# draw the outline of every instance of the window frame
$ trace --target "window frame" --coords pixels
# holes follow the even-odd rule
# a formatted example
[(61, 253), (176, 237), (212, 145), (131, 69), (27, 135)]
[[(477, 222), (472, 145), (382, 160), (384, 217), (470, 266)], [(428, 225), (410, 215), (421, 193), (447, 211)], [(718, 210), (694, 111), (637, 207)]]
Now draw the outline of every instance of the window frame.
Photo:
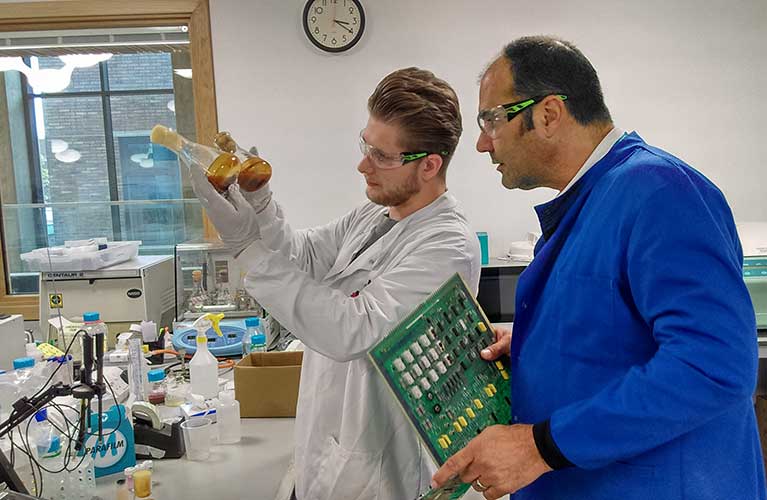
[[(194, 96), (195, 126), (197, 136), (200, 142), (210, 143), (218, 130), (210, 25), (209, 0), (134, 0), (130, 2), (119, 0), (74, 0), (13, 3), (5, 3), (0, 14), (0, 32), (59, 30), (70, 29), (181, 25), (189, 25), (191, 61), (194, 77), (192, 81)], [(22, 314), (25, 320), (39, 320), (39, 295), (10, 295), (6, 285), (9, 281), (5, 259), (2, 219), (0, 215), (0, 313)], [(216, 233), (206, 216), (203, 216), (203, 234), (207, 237), (214, 237)]]

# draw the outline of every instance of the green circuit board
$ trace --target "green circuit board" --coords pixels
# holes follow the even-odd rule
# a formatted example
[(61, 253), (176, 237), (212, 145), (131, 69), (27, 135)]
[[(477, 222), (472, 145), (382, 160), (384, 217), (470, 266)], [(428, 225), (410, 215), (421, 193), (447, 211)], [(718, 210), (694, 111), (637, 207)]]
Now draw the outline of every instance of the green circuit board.
[[(509, 370), (504, 361), (487, 362), (478, 355), (482, 349), (494, 342), (494, 334), (484, 313), (459, 275), (455, 274), (406, 318), (385, 338), (369, 352), (369, 357), (385, 379), (415, 429), (437, 464), (441, 465), (452, 455), (467, 445), (469, 441), (490, 425), (511, 423), (511, 411)], [(468, 489), (469, 485), (453, 486), (451, 492), (428, 494), (421, 498), (460, 498)]]

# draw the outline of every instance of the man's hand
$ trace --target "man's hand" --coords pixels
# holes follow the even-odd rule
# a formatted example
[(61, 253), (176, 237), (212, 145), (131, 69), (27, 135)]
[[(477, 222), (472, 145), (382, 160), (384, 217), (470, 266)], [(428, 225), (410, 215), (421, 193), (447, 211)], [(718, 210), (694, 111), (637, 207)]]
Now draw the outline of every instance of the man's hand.
[(480, 354), (484, 360), (491, 361), (496, 359), (503, 355), (510, 355), (510, 347), (512, 335), (512, 330), (513, 329), (501, 326), (495, 326), (493, 327), (495, 334), (495, 343), (482, 350)]
[(230, 185), (228, 192), (228, 199), (218, 192), (208, 181), (206, 173), (202, 168), (193, 167), (190, 169), (193, 190), (207, 212), (209, 218), (219, 233), (221, 239), (230, 250), (236, 255), (260, 237), (259, 228), (256, 219), (256, 212), (252, 205), (244, 198), (237, 185)]
[(542, 459), (535, 444), (532, 431), (532, 425), (521, 424), (512, 426), (496, 425), (487, 428), (464, 448), (449, 458), (432, 478), (432, 488), (439, 487), (456, 474), (466, 483), (472, 483), (475, 490), (481, 491), (486, 499), (491, 500), (514, 492), (526, 486), (551, 469)]

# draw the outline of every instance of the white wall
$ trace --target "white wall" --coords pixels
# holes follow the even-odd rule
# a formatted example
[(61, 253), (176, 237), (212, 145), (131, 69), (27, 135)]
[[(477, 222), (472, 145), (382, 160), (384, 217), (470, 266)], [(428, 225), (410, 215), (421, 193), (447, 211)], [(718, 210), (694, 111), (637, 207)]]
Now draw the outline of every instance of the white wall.
[(367, 120), (366, 100), (378, 81), (391, 70), (411, 65), (426, 67), (453, 85), (461, 99), (465, 131), (448, 175), (449, 188), (462, 202), (475, 229), (489, 231), (492, 255), (501, 254), (508, 243), (539, 227), (531, 206), (550, 199), (554, 192), (544, 189), (528, 192), (505, 190), (487, 156), (475, 152), (478, 75), (508, 41), (527, 34), (556, 34), (576, 43), (599, 71), (607, 104), (618, 127), (639, 132), (644, 139), (677, 155), (707, 175), (724, 191), (738, 220), (767, 220), (767, 206), (761, 194), (767, 191), (767, 171), (761, 163), (767, 155), (767, 129), (763, 120), (767, 90), (766, 40), (767, 2), (762, 0), (647, 0), (641, 2), (542, 0), (524, 3), (499, 0), (362, 0), (367, 16), (367, 29), (361, 42), (347, 54), (332, 56), (320, 52), (306, 40), (300, 22), (304, 0), (211, 0), (212, 31), (219, 124), (245, 146), (255, 144), (274, 167), (273, 187), (295, 227), (318, 225), (338, 216), (364, 200), (364, 183), (355, 169), (358, 162), (357, 135)]

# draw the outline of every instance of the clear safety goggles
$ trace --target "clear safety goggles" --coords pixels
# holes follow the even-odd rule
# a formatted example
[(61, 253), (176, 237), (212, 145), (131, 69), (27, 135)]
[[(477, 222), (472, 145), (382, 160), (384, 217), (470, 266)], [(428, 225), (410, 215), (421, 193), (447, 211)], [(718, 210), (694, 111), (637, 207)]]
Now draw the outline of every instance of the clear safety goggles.
[[(363, 137), (364, 129), (359, 133), (359, 145), (362, 155), (369, 158), (373, 162), (376, 167), (383, 169), (390, 169), (397, 168), (405, 164), (418, 160), (427, 156), (433, 153), (425, 152), (402, 152), (398, 154), (389, 154), (367, 143)], [(446, 157), (448, 152), (436, 153)]]

